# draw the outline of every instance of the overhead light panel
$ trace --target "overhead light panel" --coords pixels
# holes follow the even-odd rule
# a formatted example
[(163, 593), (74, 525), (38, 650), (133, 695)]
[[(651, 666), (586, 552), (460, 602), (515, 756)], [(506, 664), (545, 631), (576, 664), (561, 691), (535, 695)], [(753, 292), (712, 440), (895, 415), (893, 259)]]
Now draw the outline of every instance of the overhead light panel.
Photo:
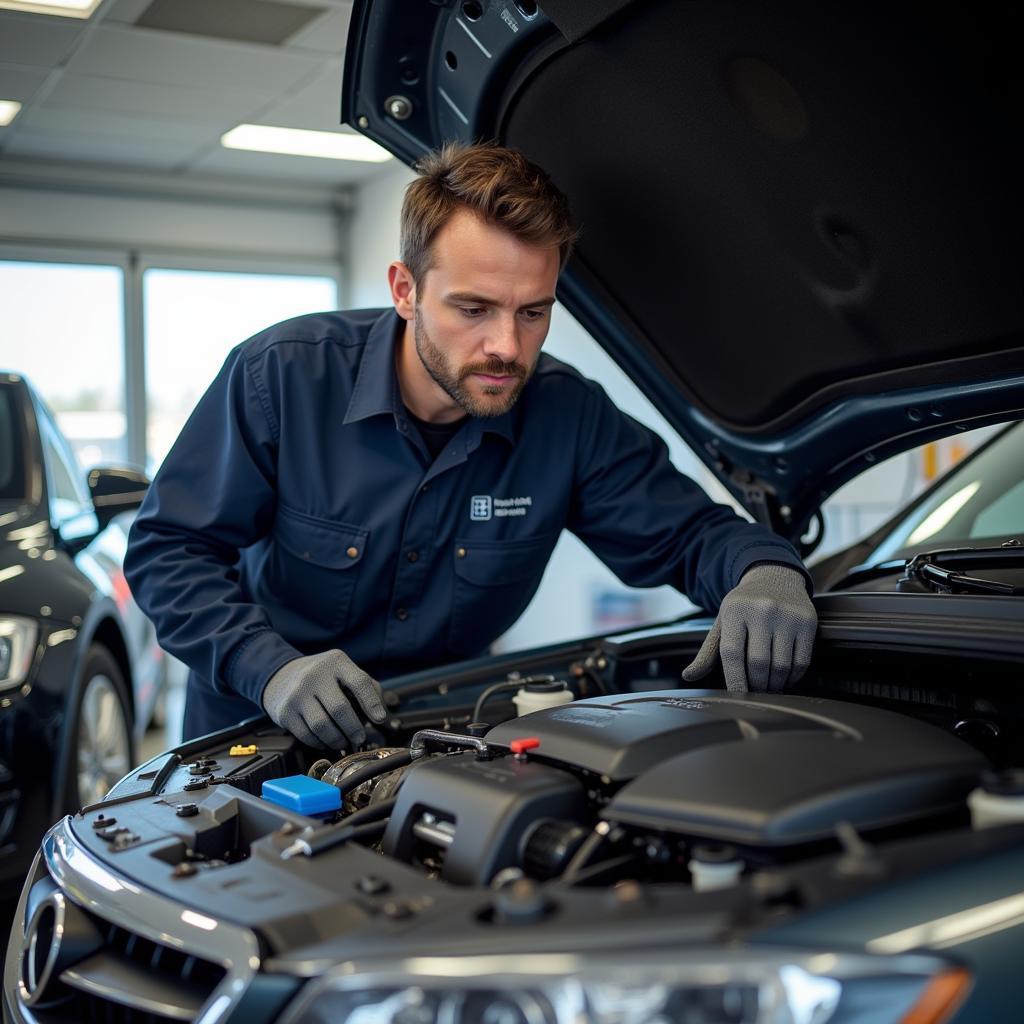
[(382, 163), (392, 158), (388, 152), (370, 140), (361, 135), (249, 124), (242, 124), (230, 130), (221, 137), (221, 144), (228, 148), (279, 154), (376, 163)]
[(11, 100), (0, 100), (0, 127), (9, 125), (16, 117), (22, 108), (22, 103)]
[(84, 19), (89, 18), (99, 5), (102, 0), (0, 0), (0, 9), (7, 9), (27, 13), (52, 15), (63, 17)]

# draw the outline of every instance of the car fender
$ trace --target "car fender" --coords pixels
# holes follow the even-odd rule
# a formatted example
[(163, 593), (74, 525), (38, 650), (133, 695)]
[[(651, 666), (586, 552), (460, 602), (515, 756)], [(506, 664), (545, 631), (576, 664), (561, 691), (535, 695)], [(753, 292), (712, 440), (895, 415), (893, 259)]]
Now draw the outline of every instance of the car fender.
[(53, 793), (53, 820), (65, 813), (62, 803), (65, 780), (68, 776), (73, 748), (73, 740), (69, 709), (76, 707), (84, 684), (84, 673), (88, 651), (94, 643), (104, 646), (117, 662), (124, 676), (130, 713), (134, 719), (134, 704), (131, 669), (124, 626), (116, 605), (110, 597), (99, 597), (90, 604), (79, 627), (71, 683), (67, 693), (66, 711), (61, 729), (58, 756), (56, 760)]

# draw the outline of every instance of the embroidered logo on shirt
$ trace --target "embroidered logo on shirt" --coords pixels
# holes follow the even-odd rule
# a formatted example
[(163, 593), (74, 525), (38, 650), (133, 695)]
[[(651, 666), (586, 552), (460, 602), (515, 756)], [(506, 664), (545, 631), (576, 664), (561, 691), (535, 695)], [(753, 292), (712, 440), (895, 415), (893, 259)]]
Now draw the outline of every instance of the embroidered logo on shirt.
[(521, 517), (526, 516), (528, 509), (532, 504), (532, 496), (526, 496), (511, 498), (493, 498), (489, 495), (479, 495), (471, 497), (470, 514), (470, 519), (474, 521), (487, 521), (492, 518), (509, 517)]

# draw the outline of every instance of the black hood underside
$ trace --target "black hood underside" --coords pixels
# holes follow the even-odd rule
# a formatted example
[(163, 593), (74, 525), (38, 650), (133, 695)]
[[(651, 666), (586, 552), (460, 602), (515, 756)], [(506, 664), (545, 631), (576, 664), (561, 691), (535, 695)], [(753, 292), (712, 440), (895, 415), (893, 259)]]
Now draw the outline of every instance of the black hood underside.
[[(1016, 9), (930, 5), (550, 0), (530, 19), (531, 4), (397, 5), (377, 0), (356, 6), (346, 74), (344, 116), (409, 162), (446, 139), (496, 139), (536, 159), (568, 195), (583, 233), (563, 287), (563, 299), (636, 378), (647, 374), (661, 406), (686, 407), (669, 419), (722, 469), (738, 463), (804, 509), (863, 466), (856, 461), (874, 445), (873, 459), (921, 441), (965, 422), (1016, 416), (1024, 403), (1024, 274), (1018, 248), (1024, 230), (1019, 125), (1023, 94)], [(850, 399), (905, 393), (911, 396), (891, 419), (834, 415)], [(815, 480), (799, 480), (800, 469), (774, 467), (765, 441), (813, 468)], [(836, 430), (801, 451), (798, 432), (831, 416)], [(410, 99), (412, 114), (399, 121), (386, 112), (394, 94)], [(960, 387), (984, 384), (985, 399), (956, 404)], [(842, 463), (837, 479), (823, 486), (823, 477)]]

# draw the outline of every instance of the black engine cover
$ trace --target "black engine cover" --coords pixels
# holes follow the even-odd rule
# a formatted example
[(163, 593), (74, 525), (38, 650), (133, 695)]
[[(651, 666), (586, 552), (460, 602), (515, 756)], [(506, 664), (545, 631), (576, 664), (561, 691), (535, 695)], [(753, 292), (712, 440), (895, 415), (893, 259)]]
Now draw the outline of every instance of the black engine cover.
[(625, 824), (759, 846), (777, 846), (811, 841), (832, 835), (838, 822), (847, 821), (858, 829), (879, 828), (960, 808), (988, 762), (970, 746), (934, 727), (902, 715), (855, 704), (786, 695), (732, 695), (717, 691), (684, 690), (599, 698), (538, 712), (502, 724), (488, 733), (487, 742), (504, 743), (521, 736), (535, 736), (542, 741), (534, 756), (594, 773), (613, 783), (625, 783), (601, 816)]

